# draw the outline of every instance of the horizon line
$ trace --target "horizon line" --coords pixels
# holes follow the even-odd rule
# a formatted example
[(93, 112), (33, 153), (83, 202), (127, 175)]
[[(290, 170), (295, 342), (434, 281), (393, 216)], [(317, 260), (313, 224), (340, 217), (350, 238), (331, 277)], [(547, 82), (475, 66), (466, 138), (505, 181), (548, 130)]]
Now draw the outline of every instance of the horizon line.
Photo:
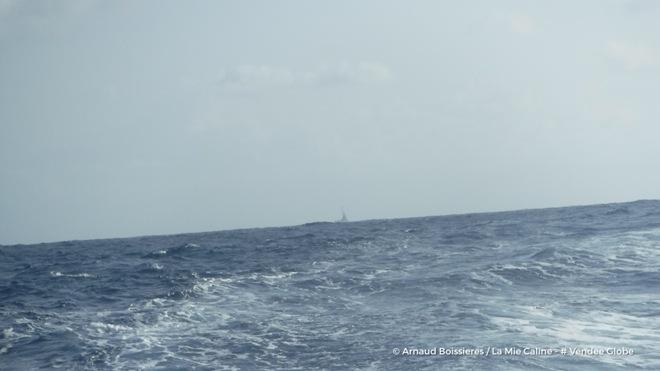
[[(29, 243), (4, 244), (0, 243), (0, 247), (8, 247), (25, 246), (71, 242), (79, 242), (109, 240), (124, 240), (140, 238), (176, 236), (237, 231), (251, 230), (256, 229), (271, 229), (297, 227), (318, 223), (337, 224), (335, 221), (310, 221), (299, 224), (236, 228), (201, 231), (137, 235), (131, 236), (109, 237), (88, 238), (48, 241)], [(355, 220), (349, 220), (340, 224), (358, 223), (382, 220), (400, 220), (424, 218), (439, 217), (492, 214), (515, 212), (545, 210), (568, 208), (589, 207), (608, 205), (629, 204), (644, 202), (660, 202), (660, 199), (636, 199), (638, 200), (587, 204), (579, 204), (560, 206), (538, 207), (490, 211), (463, 212), (453, 213), (416, 216), (384, 218), (375, 218)]]

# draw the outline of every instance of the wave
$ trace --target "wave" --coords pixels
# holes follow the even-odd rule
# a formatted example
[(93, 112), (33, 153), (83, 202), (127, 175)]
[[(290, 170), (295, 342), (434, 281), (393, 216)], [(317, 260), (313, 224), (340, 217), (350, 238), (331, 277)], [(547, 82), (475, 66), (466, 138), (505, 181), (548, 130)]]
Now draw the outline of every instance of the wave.
[[(660, 296), (656, 293), (660, 278), (657, 268), (660, 263), (660, 202), (646, 202), (499, 213), (340, 223), (316, 223), (295, 227), (201, 233), (197, 234), (0, 247), (0, 360), (3, 369), (236, 369), (579, 369), (583, 370), (660, 369)], [(631, 347), (636, 355), (625, 357), (396, 357), (391, 348), (441, 346), (453, 347), (512, 346)]]
[(87, 273), (64, 273), (57, 271), (51, 271), (50, 274), (51, 277), (61, 277), (82, 278), (93, 278), (96, 276), (95, 275)]

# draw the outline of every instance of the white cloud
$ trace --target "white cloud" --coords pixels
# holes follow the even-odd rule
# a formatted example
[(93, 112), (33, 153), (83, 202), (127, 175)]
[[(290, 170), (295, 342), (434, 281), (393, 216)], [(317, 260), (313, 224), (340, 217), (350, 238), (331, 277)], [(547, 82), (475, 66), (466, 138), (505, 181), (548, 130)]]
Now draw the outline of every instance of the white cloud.
[(506, 24), (511, 31), (518, 34), (529, 34), (533, 33), (536, 28), (536, 22), (532, 17), (527, 14), (519, 12), (510, 12), (501, 14), (500, 17)]
[(334, 84), (367, 84), (388, 81), (393, 77), (391, 71), (387, 66), (377, 63), (361, 62), (356, 64), (342, 63), (331, 65), (324, 65), (312, 70), (300, 71), (266, 65), (243, 65), (223, 70), (218, 80), (219, 86), (230, 88), (240, 88), (247, 89), (268, 87), (329, 85)]
[(607, 46), (607, 53), (610, 57), (624, 65), (627, 69), (634, 70), (644, 67), (658, 65), (660, 61), (660, 51), (656, 48), (637, 43), (637, 44), (626, 43), (618, 41), (610, 41)]
[(325, 66), (314, 73), (310, 74), (313, 83), (369, 83), (386, 81), (392, 79), (392, 74), (389, 68), (381, 64), (362, 62), (356, 65), (345, 63), (333, 66)]
[(220, 75), (219, 84), (223, 86), (251, 87), (279, 85), (290, 85), (294, 83), (295, 78), (292, 72), (286, 69), (269, 66), (242, 65), (234, 68), (223, 70)]

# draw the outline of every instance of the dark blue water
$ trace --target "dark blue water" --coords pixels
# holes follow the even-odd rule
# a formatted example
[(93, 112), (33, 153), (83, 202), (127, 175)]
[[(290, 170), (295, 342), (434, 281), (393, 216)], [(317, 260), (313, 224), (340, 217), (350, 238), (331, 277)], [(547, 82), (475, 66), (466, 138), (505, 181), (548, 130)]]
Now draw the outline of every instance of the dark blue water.
[[(121, 239), (65, 242), (0, 248), (0, 370), (54, 369), (156, 369), (243, 370), (384, 369), (597, 370), (660, 369), (660, 201), (642, 201), (631, 203), (512, 212), (343, 223), (317, 223), (302, 226)], [(532, 355), (502, 354), (440, 355), (395, 355), (396, 350), (452, 348), (484, 351), (488, 349), (590, 349), (605, 352), (627, 350), (634, 354)]]

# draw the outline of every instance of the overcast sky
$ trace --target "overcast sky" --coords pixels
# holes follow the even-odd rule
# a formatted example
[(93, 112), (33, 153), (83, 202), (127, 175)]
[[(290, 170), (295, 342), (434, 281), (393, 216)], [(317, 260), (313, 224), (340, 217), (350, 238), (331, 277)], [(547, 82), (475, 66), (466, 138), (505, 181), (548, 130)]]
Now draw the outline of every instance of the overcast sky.
[(339, 218), (342, 205), (351, 219), (389, 218), (625, 201), (660, 197), (660, 5), (651, 0), (535, 1), (36, 1), (0, 0), (0, 243), (7, 244), (285, 225)]

